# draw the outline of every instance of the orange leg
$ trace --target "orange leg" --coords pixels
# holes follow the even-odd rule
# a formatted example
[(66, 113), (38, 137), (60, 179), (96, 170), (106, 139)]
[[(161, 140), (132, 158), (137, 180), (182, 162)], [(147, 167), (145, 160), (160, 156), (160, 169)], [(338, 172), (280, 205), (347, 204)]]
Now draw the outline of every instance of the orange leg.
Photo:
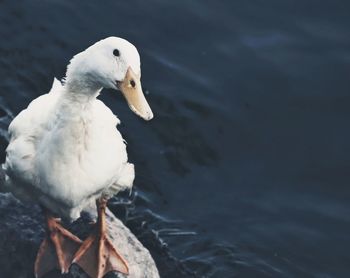
[(91, 278), (102, 278), (107, 273), (111, 271), (117, 271), (126, 274), (130, 273), (126, 262), (120, 254), (116, 250), (107, 236), (106, 215), (105, 213), (107, 202), (106, 198), (102, 198), (97, 201), (98, 214), (98, 218), (96, 226), (97, 229), (85, 240), (74, 256), (73, 263), (77, 263)]
[(47, 227), (47, 234), (46, 238), (42, 242), (37, 255), (35, 263), (35, 277), (39, 278), (43, 276), (50, 271), (54, 269), (60, 269), (62, 274), (64, 273), (68, 273), (74, 253), (78, 250), (82, 242), (79, 238), (74, 235), (64, 228), (62, 226), (59, 219), (56, 219), (46, 211)]

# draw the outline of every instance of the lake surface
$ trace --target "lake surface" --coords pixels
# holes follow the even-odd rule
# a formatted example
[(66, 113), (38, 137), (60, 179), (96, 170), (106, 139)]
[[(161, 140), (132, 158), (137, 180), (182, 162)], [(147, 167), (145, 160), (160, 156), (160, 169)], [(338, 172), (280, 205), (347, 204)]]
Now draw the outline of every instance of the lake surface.
[(135, 191), (110, 201), (110, 206), (151, 252), (163, 277), (350, 277), (350, 50), (350, 2), (337, 0), (321, 1), (262, 0), (230, 1), (183, 0), (173, 1), (78, 1), (38, 0), (16, 1), (0, 0), (0, 134), (1, 160), (6, 146), (6, 128), (11, 118), (27, 106), (32, 99), (50, 90), (54, 76), (62, 78), (70, 58), (96, 41), (109, 36), (120, 36), (134, 43), (140, 51), (142, 66), (142, 82), (155, 117), (151, 122), (144, 122), (132, 113), (119, 93), (106, 89), (100, 97), (122, 121), (120, 129), (127, 141), (130, 159), (136, 166)]

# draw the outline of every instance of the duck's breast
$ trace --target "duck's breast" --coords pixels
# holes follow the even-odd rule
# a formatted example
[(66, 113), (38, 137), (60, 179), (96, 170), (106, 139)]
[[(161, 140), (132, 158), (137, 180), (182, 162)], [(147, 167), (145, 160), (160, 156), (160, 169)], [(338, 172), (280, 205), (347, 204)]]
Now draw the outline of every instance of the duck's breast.
[(123, 168), (127, 161), (126, 147), (122, 137), (116, 127), (119, 121), (107, 107), (101, 102), (96, 100), (91, 107), (83, 113), (79, 112), (77, 115), (65, 114), (60, 117), (54, 129), (42, 139), (37, 151), (41, 154), (36, 157), (35, 165), (41, 189), (52, 197), (60, 200), (68, 205), (73, 207), (77, 205), (88, 198), (97, 194), (108, 187), (119, 179)]

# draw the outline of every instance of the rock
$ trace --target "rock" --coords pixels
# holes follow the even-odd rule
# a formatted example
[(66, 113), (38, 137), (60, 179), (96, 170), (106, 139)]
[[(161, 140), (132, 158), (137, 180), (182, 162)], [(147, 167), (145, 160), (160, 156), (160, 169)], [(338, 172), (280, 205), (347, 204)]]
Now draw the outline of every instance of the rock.
[[(1, 277), (32, 278), (34, 262), (38, 248), (45, 234), (44, 225), (44, 219), (39, 207), (37, 206), (21, 203), (10, 194), (0, 194), (0, 269)], [(121, 253), (128, 263), (130, 273), (128, 276), (117, 273), (107, 274), (106, 277), (131, 278), (158, 278), (159, 276), (156, 266), (149, 252), (137, 239), (123, 223), (119, 220), (107, 209), (107, 220), (110, 233), (110, 237), (118, 251)], [(92, 226), (86, 218), (83, 217), (74, 223), (65, 226), (83, 240), (91, 231)], [(64, 276), (64, 277), (85, 278), (89, 278), (77, 265), (71, 265), (70, 274)], [(55, 278), (62, 277), (58, 271), (54, 271), (45, 276), (45, 278)]]

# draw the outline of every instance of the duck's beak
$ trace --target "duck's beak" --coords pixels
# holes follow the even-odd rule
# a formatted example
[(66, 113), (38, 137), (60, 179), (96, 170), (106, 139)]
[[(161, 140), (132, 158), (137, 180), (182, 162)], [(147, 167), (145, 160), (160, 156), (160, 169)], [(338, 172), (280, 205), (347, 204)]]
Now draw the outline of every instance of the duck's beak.
[(145, 120), (150, 120), (154, 117), (151, 109), (144, 95), (142, 90), (140, 78), (140, 74), (136, 75), (130, 67), (129, 67), (123, 81), (119, 82), (119, 88), (125, 97), (130, 108), (133, 112)]

